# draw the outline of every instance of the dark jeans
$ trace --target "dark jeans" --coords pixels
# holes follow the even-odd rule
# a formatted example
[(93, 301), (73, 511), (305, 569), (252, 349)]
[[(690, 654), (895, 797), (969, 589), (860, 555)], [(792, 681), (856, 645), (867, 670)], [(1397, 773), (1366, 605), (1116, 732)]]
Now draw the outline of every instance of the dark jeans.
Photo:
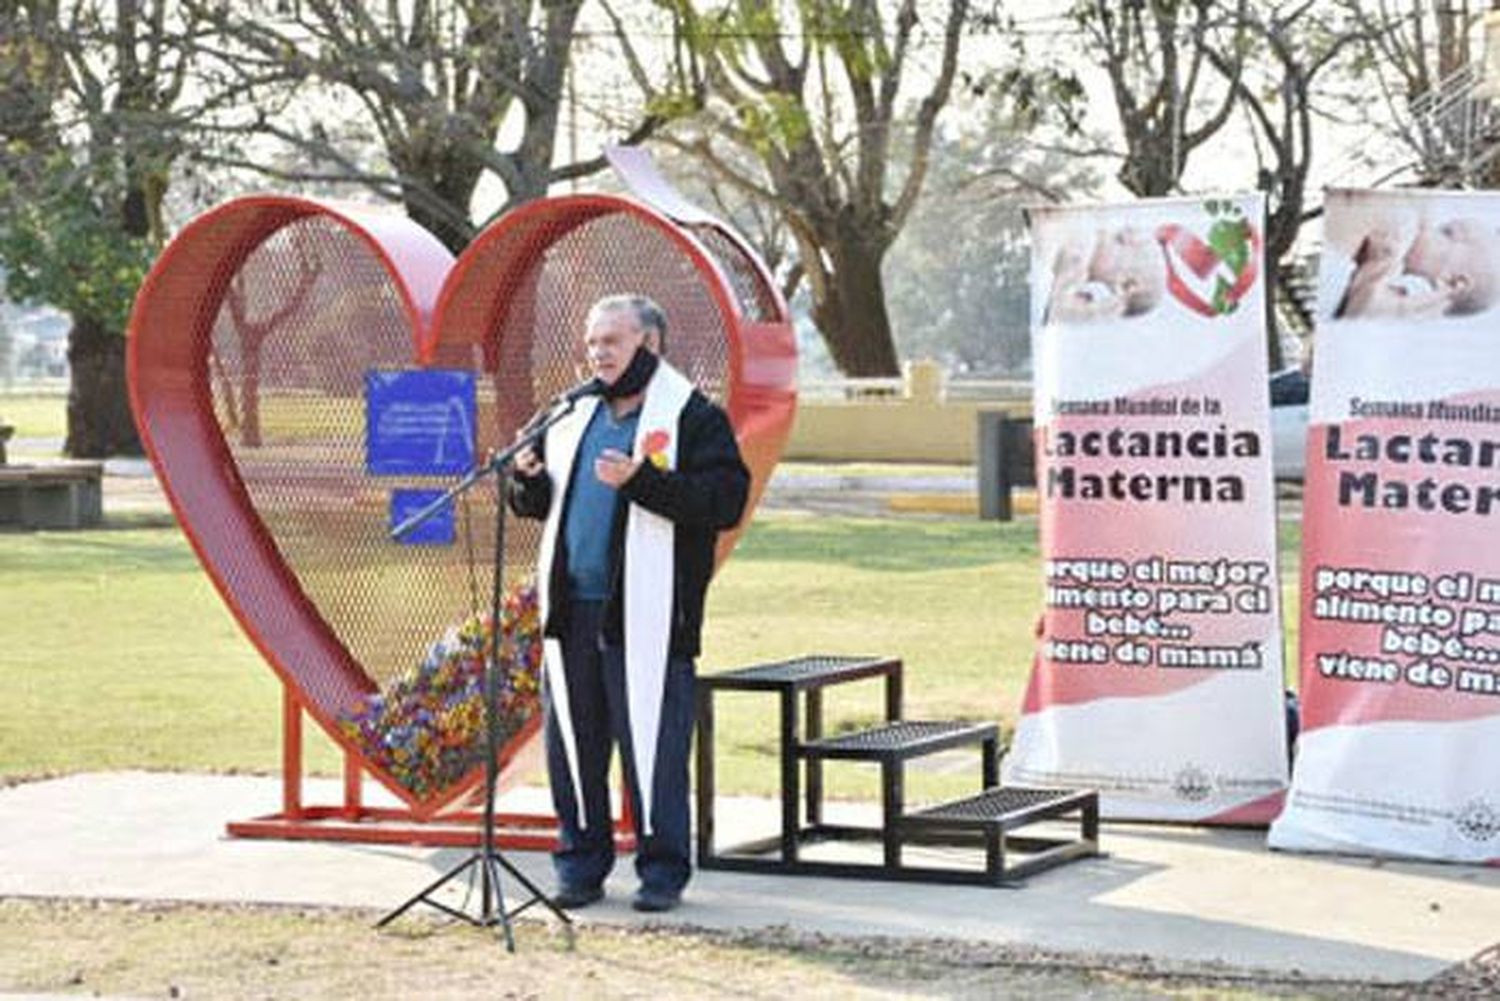
[[(609, 764), (614, 743), (621, 747), (631, 804), (639, 828), (643, 826), (639, 788), (629, 730), (623, 649), (604, 644), (600, 636), (602, 602), (573, 602), (562, 650), (587, 826), (579, 827), (573, 787), (551, 697), (547, 698), (546, 739), (548, 771), (554, 807), (559, 819), (560, 848), (552, 855), (559, 883), (571, 887), (599, 886), (614, 866), (614, 847), (609, 795)], [(689, 786), (688, 763), (694, 716), (694, 665), (689, 658), (672, 657), (668, 663), (653, 783), (652, 835), (639, 835), (635, 866), (643, 889), (658, 894), (679, 895), (690, 876)]]

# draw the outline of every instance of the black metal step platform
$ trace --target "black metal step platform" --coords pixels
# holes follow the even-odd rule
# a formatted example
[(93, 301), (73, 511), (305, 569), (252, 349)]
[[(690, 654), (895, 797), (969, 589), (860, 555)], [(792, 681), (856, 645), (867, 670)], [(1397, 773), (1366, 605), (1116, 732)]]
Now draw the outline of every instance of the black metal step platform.
[[(995, 723), (902, 720), (902, 660), (886, 657), (812, 655), (700, 676), (698, 692), (698, 863), (704, 869), (991, 885), (1002, 885), (1069, 860), (1098, 854), (1098, 794), (1054, 789), (998, 789), (999, 729)], [(715, 850), (715, 695), (738, 690), (776, 694), (779, 704), (780, 834)], [(905, 815), (905, 766), (912, 759), (963, 746), (978, 746), (982, 793)], [(867, 761), (879, 765), (882, 791), (881, 824), (877, 827), (830, 824), (823, 819), (823, 769), (826, 762)], [(886, 722), (872, 729), (824, 736), (824, 693), (829, 687), (876, 678), (884, 683)], [(904, 845), (947, 846), (985, 850), (984, 868), (913, 865), (902, 857)], [(880, 842), (882, 862), (816, 860), (803, 857), (802, 848), (820, 843)], [(1012, 831), (1038, 821), (1067, 819), (1076, 812), (1082, 829), (1080, 839), (1021, 837)], [(1007, 866), (1011, 852), (1031, 854)]]

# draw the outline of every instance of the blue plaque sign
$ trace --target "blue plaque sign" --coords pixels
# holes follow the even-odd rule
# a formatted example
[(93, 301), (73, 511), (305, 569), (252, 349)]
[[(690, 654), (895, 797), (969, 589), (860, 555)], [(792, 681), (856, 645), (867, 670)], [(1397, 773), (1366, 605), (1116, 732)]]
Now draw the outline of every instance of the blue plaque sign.
[(460, 370), (373, 370), (366, 372), (366, 467), (370, 475), (453, 475), (467, 472), (474, 464), (476, 404), (474, 373)]

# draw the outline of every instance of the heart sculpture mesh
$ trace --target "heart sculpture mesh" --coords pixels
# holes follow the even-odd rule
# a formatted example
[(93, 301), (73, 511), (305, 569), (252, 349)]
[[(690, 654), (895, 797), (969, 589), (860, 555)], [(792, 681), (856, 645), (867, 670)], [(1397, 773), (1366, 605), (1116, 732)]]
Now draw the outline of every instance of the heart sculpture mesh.
[[(301, 199), (262, 197), (234, 201), (194, 221), (164, 253), (139, 296), (131, 328), (131, 397), (153, 462), (190, 540), (246, 631), (315, 719), (369, 770), (421, 812), (438, 809), (478, 780), (478, 766), (438, 788), (404, 785), (338, 729), (338, 719), (372, 694), (408, 684), (436, 639), (488, 604), (496, 511), (492, 488), (472, 489), (457, 506), (454, 546), (401, 546), (388, 540), (390, 490), (446, 485), (431, 478), (372, 476), (365, 470), (365, 373), (425, 365), (478, 373), (477, 453), (503, 446), (538, 406), (585, 376), (580, 338), (589, 306), (603, 295), (637, 291), (662, 302), (669, 318), (667, 357), (732, 414), (760, 493), (789, 430), (794, 402), (786, 359), (795, 357), (785, 310), (762, 270), (738, 242), (711, 226), (682, 227), (624, 199), (595, 196), (545, 200), (512, 213), (477, 239), (455, 263), (430, 235), (403, 218), (344, 211)], [(509, 586), (532, 576), (540, 534), (537, 523), (511, 520), (505, 558)], [(535, 731), (532, 725), (501, 753), (507, 761)], [(758, 351), (776, 364), (752, 364)]]
[[(367, 246), (328, 218), (315, 216), (293, 221), (251, 252), (229, 281), (206, 349), (215, 414), (235, 471), (265, 529), (302, 592), (319, 611), (371, 683), (383, 687), (416, 664), (429, 644), (466, 608), (470, 599), (463, 552), (439, 547), (391, 545), (386, 533), (387, 485), (365, 475), (364, 374), (368, 369), (410, 366), (413, 338), (390, 276)], [(304, 695), (329, 713), (347, 701), (350, 682), (364, 688), (364, 679), (308, 670), (301, 675)], [(475, 493), (468, 513), (488, 524), (494, 510), (492, 498)]]

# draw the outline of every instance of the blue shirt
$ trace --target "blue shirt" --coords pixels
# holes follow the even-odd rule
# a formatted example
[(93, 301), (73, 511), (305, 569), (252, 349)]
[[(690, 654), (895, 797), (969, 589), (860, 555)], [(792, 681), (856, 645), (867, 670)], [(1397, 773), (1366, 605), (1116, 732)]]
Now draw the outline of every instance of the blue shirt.
[(614, 449), (627, 455), (632, 454), (640, 408), (616, 419), (607, 402), (601, 401), (582, 437), (574, 460), (564, 528), (568, 575), (572, 597), (576, 600), (601, 601), (607, 599), (609, 591), (610, 542), (618, 497), (617, 491), (599, 480), (594, 469), (595, 461), (605, 449)]

